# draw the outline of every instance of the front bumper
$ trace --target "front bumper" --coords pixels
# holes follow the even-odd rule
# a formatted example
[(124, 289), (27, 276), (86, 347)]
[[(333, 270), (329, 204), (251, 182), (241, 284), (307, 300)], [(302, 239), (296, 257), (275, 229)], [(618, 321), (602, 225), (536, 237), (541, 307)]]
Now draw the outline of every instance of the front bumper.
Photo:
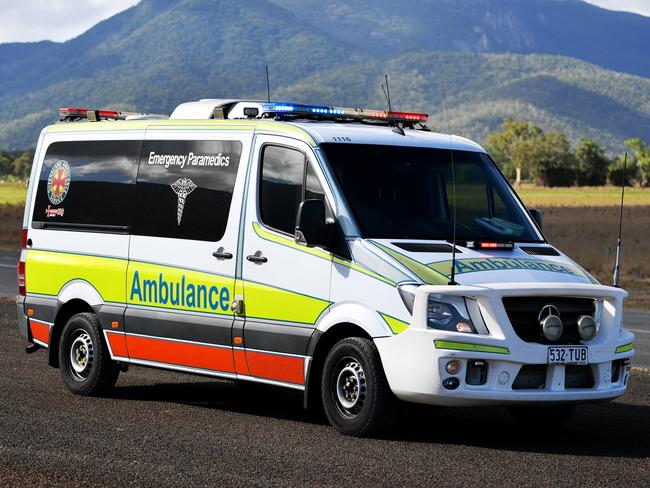
[[(624, 291), (597, 285), (563, 284), (554, 286), (537, 284), (495, 285), (488, 288), (461, 286), (449, 287), (423, 286), (418, 290), (411, 327), (399, 335), (375, 339), (390, 387), (397, 397), (406, 401), (436, 405), (458, 406), (465, 405), (547, 403), (578, 403), (610, 400), (624, 394), (629, 376), (629, 361), (635, 353), (630, 345), (635, 337), (620, 327)], [(502, 304), (502, 297), (517, 295), (580, 296), (604, 299), (604, 309), (598, 335), (588, 343), (588, 367), (594, 380), (589, 387), (578, 387), (571, 381), (569, 372), (577, 369), (560, 365), (547, 365), (548, 345), (525, 342), (515, 334)], [(473, 297), (478, 301), (481, 316), (490, 335), (464, 334), (426, 329), (426, 301), (430, 293), (438, 295), (450, 294)], [(542, 372), (541, 382), (529, 388), (514, 383), (526, 365), (539, 365)], [(485, 383), (477, 385), (468, 384), (466, 375), (469, 361), (484, 360), (487, 370)], [(452, 359), (458, 359), (461, 366), (456, 374), (448, 374), (444, 366)], [(458, 386), (453, 389), (444, 388), (443, 382), (450, 377), (458, 378)], [(619, 370), (612, 382), (612, 368)]]

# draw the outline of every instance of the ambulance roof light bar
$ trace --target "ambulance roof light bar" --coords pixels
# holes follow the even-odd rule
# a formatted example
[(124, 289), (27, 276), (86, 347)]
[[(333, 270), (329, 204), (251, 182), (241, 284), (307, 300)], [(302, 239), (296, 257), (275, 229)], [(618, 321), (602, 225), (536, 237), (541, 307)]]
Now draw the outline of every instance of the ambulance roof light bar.
[(310, 105), (281, 102), (263, 104), (263, 111), (266, 116), (272, 114), (278, 117), (287, 116), (324, 119), (379, 121), (405, 123), (409, 124), (418, 123), (424, 124), (428, 119), (428, 114), (424, 113), (390, 111), (362, 108), (352, 108)]
[(59, 109), (59, 122), (69, 122), (83, 120), (94, 122), (102, 120), (123, 120), (146, 119), (161, 119), (168, 118), (168, 115), (133, 112), (122, 112), (110, 110), (91, 110), (84, 108), (78, 108), (66, 107)]

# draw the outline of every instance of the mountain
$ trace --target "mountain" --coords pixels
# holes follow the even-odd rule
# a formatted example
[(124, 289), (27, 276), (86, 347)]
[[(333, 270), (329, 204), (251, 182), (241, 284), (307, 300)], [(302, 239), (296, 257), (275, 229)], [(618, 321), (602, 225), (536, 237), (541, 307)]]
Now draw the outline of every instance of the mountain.
[(646, 77), (650, 76), (650, 57), (647, 52), (650, 41), (650, 18), (633, 14), (608, 11), (578, 0), (302, 0), (271, 0), (276, 4), (292, 12), (305, 22), (311, 23), (343, 40), (367, 48), (376, 54), (389, 53), (394, 54), (415, 51), (446, 51), (539, 54), (551, 54), (574, 57), (613, 70), (635, 74)]
[(442, 110), (445, 92), (452, 131), (481, 140), (506, 116), (534, 121), (547, 129), (563, 129), (574, 141), (587, 134), (617, 152), (627, 137), (649, 138), (650, 119), (650, 59), (644, 51), (650, 40), (650, 19), (635, 15), (606, 11), (576, 0), (318, 0), (144, 0), (138, 5), (100, 23), (82, 35), (65, 43), (48, 42), (0, 44), (0, 149), (33, 147), (40, 129), (55, 120), (58, 106), (108, 107), (124, 110), (169, 112), (180, 102), (208, 97), (265, 97), (264, 65), (270, 66), (273, 96), (294, 101), (384, 107), (380, 84), (384, 72), (390, 73), (394, 104), (405, 110), (423, 110), (432, 113), (432, 126), (446, 131), (447, 122)]

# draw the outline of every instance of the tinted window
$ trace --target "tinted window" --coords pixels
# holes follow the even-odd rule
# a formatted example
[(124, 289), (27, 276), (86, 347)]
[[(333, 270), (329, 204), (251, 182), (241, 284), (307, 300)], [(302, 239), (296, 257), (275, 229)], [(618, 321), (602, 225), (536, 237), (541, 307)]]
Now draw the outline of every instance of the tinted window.
[(453, 235), (453, 193), (452, 174), (455, 174), (456, 198), (456, 232), (458, 240), (493, 240), (540, 241), (529, 219), (518, 204), (512, 191), (494, 164), (486, 154), (467, 151), (454, 151), (454, 165), (449, 150), (413, 147), (324, 143), (321, 146), (360, 227), (365, 238), (449, 240)]
[(291, 234), (295, 232), (296, 215), (300, 203), (305, 199), (323, 198), (323, 191), (312, 168), (307, 162), (306, 156), (301, 151), (277, 146), (267, 146), (263, 149), (260, 191), (260, 210), (262, 222), (275, 229)]
[(135, 210), (136, 215), (134, 233), (140, 235), (208, 241), (219, 241), (225, 232), (232, 199), (232, 195), (243, 145), (237, 141), (145, 141), (138, 175)]
[(63, 225), (78, 226), (113, 226), (125, 228), (131, 225), (132, 208), (138, 158), (140, 153), (141, 141), (75, 141), (53, 143), (47, 149), (38, 185), (33, 217), (33, 221)]

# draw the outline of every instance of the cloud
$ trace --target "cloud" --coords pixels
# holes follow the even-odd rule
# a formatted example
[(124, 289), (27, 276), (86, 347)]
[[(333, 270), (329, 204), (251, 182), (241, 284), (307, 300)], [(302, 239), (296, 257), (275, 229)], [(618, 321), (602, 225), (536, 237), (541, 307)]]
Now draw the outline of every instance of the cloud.
[(584, 0), (587, 2), (600, 7), (611, 10), (631, 12), (646, 16), (650, 16), (650, 0)]
[(140, 0), (0, 0), (0, 43), (7, 42), (24, 42), (44, 40), (65, 41), (81, 34), (102, 20), (108, 18), (125, 9), (137, 4)]

